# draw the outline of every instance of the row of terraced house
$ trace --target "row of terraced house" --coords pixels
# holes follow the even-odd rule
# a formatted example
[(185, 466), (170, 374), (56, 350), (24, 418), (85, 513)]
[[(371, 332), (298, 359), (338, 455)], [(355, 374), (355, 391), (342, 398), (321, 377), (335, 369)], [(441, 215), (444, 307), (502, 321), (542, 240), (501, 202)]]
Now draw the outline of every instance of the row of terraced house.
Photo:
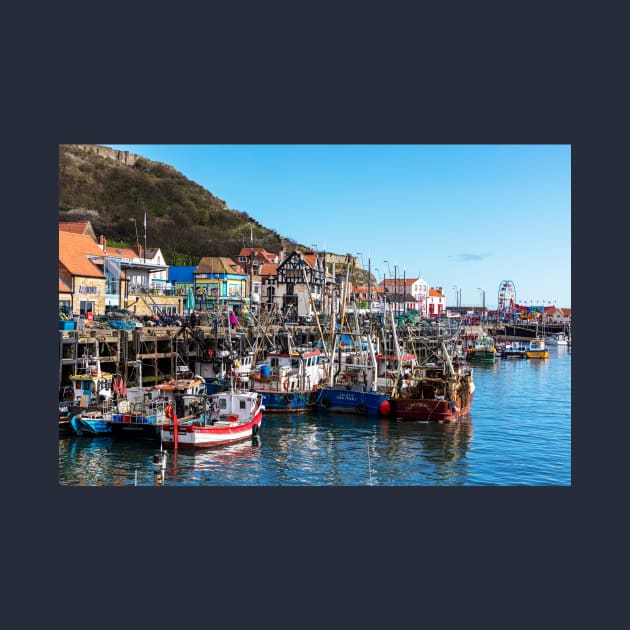
[(310, 319), (316, 313), (339, 312), (341, 308), (354, 309), (360, 312), (383, 312), (386, 301), (394, 311), (415, 310), (426, 316), (437, 316), (446, 310), (445, 297), (440, 287), (431, 287), (421, 278), (385, 278), (377, 285), (355, 286), (346, 281), (345, 266), (351, 264), (360, 267), (359, 261), (350, 255), (341, 256), (312, 251), (281, 251), (276, 254), (261, 248), (242, 248), (236, 260), (226, 257), (202, 257), (196, 266), (168, 266), (159, 248), (147, 248), (145, 252), (139, 243), (132, 248), (110, 247), (103, 236), (97, 237), (90, 222), (59, 222), (59, 309), (65, 316), (89, 319), (115, 311), (124, 310), (138, 316), (155, 314), (182, 315), (194, 310), (202, 311), (224, 306), (238, 312), (248, 309), (273, 311), (290, 320)]

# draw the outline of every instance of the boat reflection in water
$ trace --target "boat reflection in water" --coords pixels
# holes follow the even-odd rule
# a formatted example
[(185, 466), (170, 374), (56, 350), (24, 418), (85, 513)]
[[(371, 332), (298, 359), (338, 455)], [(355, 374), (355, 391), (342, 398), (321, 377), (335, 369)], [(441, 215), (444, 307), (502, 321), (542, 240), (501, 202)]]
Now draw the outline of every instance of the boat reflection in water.
[(260, 435), (256, 435), (245, 441), (210, 448), (192, 449), (169, 449), (166, 473), (169, 485), (198, 483), (220, 477), (222, 485), (242, 485), (243, 475), (248, 472), (253, 472), (260, 458), (262, 445)]
[(402, 440), (416, 440), (421, 444), (424, 455), (429, 459), (436, 461), (452, 461), (464, 457), (469, 449), (473, 434), (473, 427), (470, 414), (455, 421), (439, 423), (430, 421), (420, 422), (397, 422), (394, 429)]

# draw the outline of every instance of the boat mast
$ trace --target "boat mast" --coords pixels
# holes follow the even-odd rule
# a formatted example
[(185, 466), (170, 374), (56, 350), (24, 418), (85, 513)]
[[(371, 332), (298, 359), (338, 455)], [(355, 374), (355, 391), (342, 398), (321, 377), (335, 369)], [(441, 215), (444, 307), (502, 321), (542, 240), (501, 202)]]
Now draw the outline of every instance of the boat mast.
[[(323, 350), (328, 360), (329, 358), (327, 346), (319, 320), (318, 313), (315, 307), (314, 301), (312, 295), (311, 290), (306, 271), (304, 262), (302, 259), (302, 269), (304, 281), (306, 285), (310, 303), (312, 309), (315, 315), (315, 319), (319, 335), (322, 342)], [(325, 279), (324, 281), (324, 289), (325, 287)]]
[(394, 377), (391, 396), (394, 397), (400, 376), (402, 365), (401, 351), (400, 348), (396, 331), (396, 325), (392, 309), (388, 308), (392, 329), (393, 337), (397, 360), (397, 368), (396, 373)]

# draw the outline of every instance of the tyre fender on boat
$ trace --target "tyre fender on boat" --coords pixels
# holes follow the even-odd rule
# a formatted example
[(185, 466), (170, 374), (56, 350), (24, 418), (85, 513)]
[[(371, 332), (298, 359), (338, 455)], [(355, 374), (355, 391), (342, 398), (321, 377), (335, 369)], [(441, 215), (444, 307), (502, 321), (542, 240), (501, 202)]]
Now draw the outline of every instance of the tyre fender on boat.
[(287, 393), (285, 397), (288, 402), (291, 402), (295, 399), (294, 394), (290, 393), (288, 395)]
[(318, 399), (318, 395), (317, 391), (312, 391), (309, 396), (309, 402), (310, 404), (314, 404), (316, 403)]
[(325, 408), (328, 408), (330, 404), (330, 402), (329, 398), (325, 396), (325, 397), (322, 398), (321, 402), (321, 406)]
[(259, 431), (260, 428), (258, 424), (254, 424), (252, 428), (252, 433), (254, 436), (258, 435)]

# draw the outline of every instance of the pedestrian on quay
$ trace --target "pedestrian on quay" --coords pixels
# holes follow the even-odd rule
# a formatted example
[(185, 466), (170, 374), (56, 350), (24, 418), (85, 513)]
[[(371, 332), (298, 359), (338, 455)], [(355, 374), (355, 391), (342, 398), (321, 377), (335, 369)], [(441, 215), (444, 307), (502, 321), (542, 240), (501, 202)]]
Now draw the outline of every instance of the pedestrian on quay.
[(234, 312), (232, 312), (234, 311), (230, 312), (230, 325), (233, 330), (237, 328), (238, 328), (239, 325), (238, 320)]

